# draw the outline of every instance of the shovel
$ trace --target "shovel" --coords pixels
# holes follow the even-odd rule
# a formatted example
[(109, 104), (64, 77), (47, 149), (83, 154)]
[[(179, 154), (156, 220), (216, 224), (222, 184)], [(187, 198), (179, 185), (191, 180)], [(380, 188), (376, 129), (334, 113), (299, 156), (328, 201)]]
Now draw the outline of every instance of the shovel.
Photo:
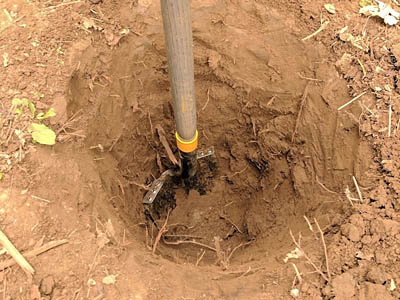
[(152, 204), (160, 191), (166, 179), (171, 176), (178, 176), (183, 179), (187, 179), (195, 176), (198, 171), (198, 165), (197, 160), (214, 154), (214, 149), (210, 149), (205, 151), (198, 151), (198, 138), (196, 108), (196, 102), (194, 92), (194, 67), (192, 30), (190, 8), (190, 0), (161, 0), (161, 8), (167, 53), (168, 67), (173, 100), (173, 107), (176, 124), (176, 130), (175, 137), (181, 160), (179, 171), (168, 170), (162, 173), (160, 177), (154, 181), (143, 199), (143, 204)]

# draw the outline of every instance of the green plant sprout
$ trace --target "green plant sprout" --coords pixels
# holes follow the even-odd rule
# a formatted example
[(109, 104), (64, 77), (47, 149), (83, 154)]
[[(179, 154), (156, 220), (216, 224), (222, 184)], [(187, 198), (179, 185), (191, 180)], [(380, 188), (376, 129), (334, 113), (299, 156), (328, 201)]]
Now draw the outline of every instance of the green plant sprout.
[[(47, 145), (54, 145), (56, 141), (56, 135), (54, 131), (45, 125), (40, 123), (36, 123), (32, 122), (28, 128), (28, 131), (31, 133), (33, 142), (36, 142), (40, 144)], [(22, 115), (27, 107), (29, 108), (32, 114), (32, 118), (41, 121), (56, 115), (54, 108), (50, 108), (46, 113), (40, 112), (35, 117), (36, 111), (36, 107), (31, 101), (26, 98), (14, 98), (12, 101), (12, 105), (15, 109), (15, 113), (18, 115)]]

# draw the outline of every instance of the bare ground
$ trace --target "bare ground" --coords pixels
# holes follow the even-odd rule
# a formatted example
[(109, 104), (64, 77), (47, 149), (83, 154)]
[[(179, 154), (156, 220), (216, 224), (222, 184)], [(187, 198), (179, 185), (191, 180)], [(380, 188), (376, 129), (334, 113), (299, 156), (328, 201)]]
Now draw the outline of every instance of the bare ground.
[[(172, 165), (159, 138), (157, 128), (163, 127), (174, 152), (174, 126), (161, 20), (158, 1), (92, 1), (63, 2), (35, 1), (9, 1), (0, 4), (0, 53), (3, 60), (0, 93), (0, 171), (3, 175), (0, 184), (0, 227), (23, 255), (52, 241), (69, 240), (66, 244), (27, 259), (36, 270), (32, 280), (16, 265), (0, 272), (3, 299), (289, 299), (298, 291), (298, 299), (398, 299), (400, 223), (397, 138), (399, 125), (397, 76), (400, 51), (398, 28), (385, 25), (380, 19), (360, 16), (358, 2), (335, 2), (336, 14), (328, 14), (321, 1), (192, 1), (196, 88), (201, 149), (215, 147), (217, 169), (206, 172), (211, 165), (201, 161), (207, 183), (205, 196), (193, 190), (188, 195), (180, 185), (171, 185), (164, 202), (158, 204), (160, 215), (156, 222), (159, 228), (164, 224), (168, 205), (176, 201), (176, 207), (170, 214), (163, 239), (154, 247), (158, 229), (145, 218), (142, 200), (146, 186)], [(27, 128), (32, 119), (28, 111), (17, 117), (10, 101), (26, 96), (42, 113), (53, 107), (57, 116), (42, 121), (58, 134), (55, 147), (33, 144)], [(355, 39), (353, 44), (337, 32), (345, 26)], [(309, 39), (301, 41), (325, 23), (326, 27)], [(362, 93), (360, 98), (342, 109), (337, 109)], [(9, 259), (8, 254), (1, 254), (2, 262)], [(300, 257), (286, 259), (291, 252)]]

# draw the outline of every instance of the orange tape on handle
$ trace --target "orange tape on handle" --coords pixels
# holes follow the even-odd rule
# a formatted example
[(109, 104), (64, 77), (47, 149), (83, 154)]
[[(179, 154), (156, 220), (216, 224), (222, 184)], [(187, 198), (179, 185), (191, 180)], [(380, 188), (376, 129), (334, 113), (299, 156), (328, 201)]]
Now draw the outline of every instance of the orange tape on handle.
[(178, 133), (176, 131), (176, 138), (178, 149), (182, 151), (183, 152), (188, 153), (192, 152), (196, 150), (198, 145), (198, 131), (196, 130), (195, 136), (192, 140), (188, 141), (186, 141), (181, 138), (180, 137)]

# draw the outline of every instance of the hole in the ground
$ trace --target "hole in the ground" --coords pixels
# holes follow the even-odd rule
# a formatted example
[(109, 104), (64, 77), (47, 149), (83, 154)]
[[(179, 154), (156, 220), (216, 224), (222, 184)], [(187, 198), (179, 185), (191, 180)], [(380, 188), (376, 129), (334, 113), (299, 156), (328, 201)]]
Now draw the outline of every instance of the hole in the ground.
[[(346, 84), (339, 80), (335, 70), (327, 62), (324, 50), (317, 48), (309, 48), (288, 33), (278, 17), (271, 15), (266, 26), (270, 31), (255, 35), (233, 27), (213, 26), (206, 10), (195, 11), (195, 18), (203, 21), (194, 23), (196, 78), (196, 92), (201, 150), (214, 146), (218, 171), (212, 182), (212, 188), (204, 196), (193, 190), (187, 195), (183, 188), (174, 188), (176, 207), (170, 215), (166, 243), (159, 243), (158, 251), (166, 258), (179, 263), (196, 263), (205, 250), (201, 264), (215, 263), (216, 255), (205, 246), (216, 248), (215, 237), (219, 238), (219, 246), (230, 262), (242, 263), (265, 258), (266, 253), (279, 254), (282, 247), (290, 243), (287, 229), (299, 230), (304, 215), (317, 216), (323, 226), (332, 225), (331, 216), (337, 213), (342, 204), (343, 186), (351, 182), (351, 174), (364, 172), (367, 164), (357, 155), (360, 151), (357, 120), (350, 115), (337, 113), (337, 108), (347, 100)], [(136, 225), (144, 221), (142, 200), (146, 186), (171, 166), (163, 147), (158, 138), (156, 128), (162, 126), (174, 151), (174, 125), (163, 37), (160, 28), (158, 23), (150, 37), (128, 37), (115, 50), (99, 45), (88, 47), (80, 57), (80, 65), (70, 81), (69, 115), (82, 111), (87, 119), (87, 147), (93, 151), (104, 188), (109, 194), (112, 203), (138, 240), (146, 241), (145, 229)], [(147, 240), (155, 239), (156, 229), (147, 231)], [(311, 81), (303, 77), (318, 78)]]

